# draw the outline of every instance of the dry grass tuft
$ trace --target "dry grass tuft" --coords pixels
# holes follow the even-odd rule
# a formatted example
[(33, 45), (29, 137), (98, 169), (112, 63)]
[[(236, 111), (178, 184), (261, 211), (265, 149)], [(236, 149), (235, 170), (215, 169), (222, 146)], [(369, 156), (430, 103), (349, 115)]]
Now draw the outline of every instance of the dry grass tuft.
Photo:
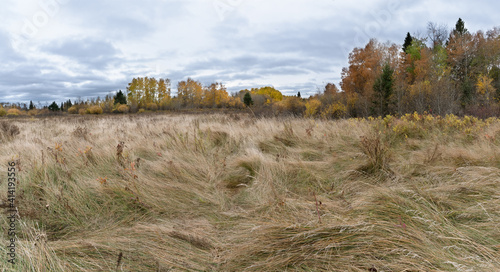
[(20, 134), (20, 128), (16, 125), (8, 121), (3, 121), (1, 122), (0, 123), (0, 140), (4, 141), (4, 142), (13, 140), (16, 136)]
[(389, 149), (386, 143), (382, 142), (381, 135), (376, 133), (371, 133), (365, 136), (361, 136), (360, 145), (362, 152), (366, 155), (368, 160), (367, 164), (360, 168), (360, 170), (371, 174), (377, 172), (381, 170), (389, 170), (389, 162), (390, 158)]

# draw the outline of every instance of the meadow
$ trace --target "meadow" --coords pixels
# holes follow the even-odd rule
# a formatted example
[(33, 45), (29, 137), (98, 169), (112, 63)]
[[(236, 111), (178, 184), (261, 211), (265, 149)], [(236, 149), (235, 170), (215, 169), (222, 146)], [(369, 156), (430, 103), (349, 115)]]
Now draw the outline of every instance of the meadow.
[(1, 233), (0, 270), (5, 271), (389, 271), (500, 271), (500, 120), (495, 118), (484, 120), (468, 117), (409, 114), (399, 117), (333, 120), (297, 118), (258, 118), (243, 114), (169, 115), (119, 115), (0, 119), (1, 164), (0, 205), (4, 211), (7, 201), (7, 166), (9, 161), (17, 162), (17, 264), (7, 262), (8, 212), (0, 216)]

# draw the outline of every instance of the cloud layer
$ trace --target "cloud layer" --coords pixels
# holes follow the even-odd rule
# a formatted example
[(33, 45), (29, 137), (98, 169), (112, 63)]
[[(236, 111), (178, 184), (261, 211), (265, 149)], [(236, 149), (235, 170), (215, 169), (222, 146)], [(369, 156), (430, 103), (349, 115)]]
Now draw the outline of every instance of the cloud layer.
[(447, 24), (451, 28), (460, 16), (470, 31), (487, 30), (495, 27), (496, 13), (500, 4), (484, 0), (472, 2), (463, 0), (455, 1), (452, 6), (444, 1), (419, 0), (415, 1), (382, 1), (296, 0), (292, 1), (234, 0), (148, 0), (144, 1), (116, 0), (101, 1), (51, 0), (21, 0), (5, 6), (0, 12), (5, 21), (0, 28), (0, 101), (20, 102), (33, 101), (47, 102), (101, 96), (126, 88), (127, 84), (133, 77), (146, 76), (170, 78), (175, 86), (176, 82), (191, 77), (207, 84), (217, 81), (222, 82), (233, 92), (246, 88), (272, 85), (290, 95), (300, 91), (303, 96), (315, 93), (328, 82), (339, 83), (341, 68), (346, 66), (349, 52), (355, 47), (363, 46), (371, 37), (401, 44), (407, 32), (425, 37), (425, 28), (428, 21)]

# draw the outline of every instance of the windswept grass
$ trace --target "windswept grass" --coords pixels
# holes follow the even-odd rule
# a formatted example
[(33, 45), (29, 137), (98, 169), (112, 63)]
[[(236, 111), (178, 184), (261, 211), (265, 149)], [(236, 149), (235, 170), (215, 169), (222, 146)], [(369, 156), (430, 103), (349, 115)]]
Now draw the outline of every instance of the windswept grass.
[[(5, 168), (9, 160), (17, 160), (19, 181), (16, 198), (19, 211), (17, 252), (18, 262), (14, 267), (4, 257), (0, 258), (0, 267), (5, 271), (371, 271), (500, 271), (500, 122), (496, 119), (481, 120), (448, 116), (442, 118), (414, 114), (397, 118), (393, 117), (365, 120), (254, 119), (248, 116), (207, 115), (121, 116), (32, 119), (8, 119), (2, 126), (0, 159)], [(7, 242), (7, 215), (0, 218), (2, 241)], [(0, 186), (2, 205), (5, 201), (7, 185), (4, 181)], [(0, 248), (0, 255), (6, 256), (6, 246)]]

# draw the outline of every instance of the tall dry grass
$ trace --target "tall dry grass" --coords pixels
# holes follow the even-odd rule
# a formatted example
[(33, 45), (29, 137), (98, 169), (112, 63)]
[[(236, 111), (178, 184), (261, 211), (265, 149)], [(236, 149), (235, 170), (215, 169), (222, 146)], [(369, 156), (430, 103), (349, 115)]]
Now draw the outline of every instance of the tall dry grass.
[[(500, 147), (500, 124), (499, 120), (421, 119), (417, 116), (398, 119), (359, 120), (257, 119), (246, 116), (209, 115), (201, 116), (175, 115), (8, 119), (9, 126), (16, 125), (20, 133), (2, 135), (0, 159), (6, 170), (9, 159), (20, 162), (18, 193), (19, 223), (17, 251), (19, 260), (16, 266), (7, 263), (7, 257), (0, 258), (0, 267), (6, 271), (371, 271), (500, 271)], [(0, 190), (6, 198), (6, 183), (2, 182)], [(6, 216), (1, 216), (0, 225), (7, 226)], [(0, 254), (6, 257), (6, 247), (0, 247)], [(7, 235), (4, 227), (1, 240), (6, 241)]]

